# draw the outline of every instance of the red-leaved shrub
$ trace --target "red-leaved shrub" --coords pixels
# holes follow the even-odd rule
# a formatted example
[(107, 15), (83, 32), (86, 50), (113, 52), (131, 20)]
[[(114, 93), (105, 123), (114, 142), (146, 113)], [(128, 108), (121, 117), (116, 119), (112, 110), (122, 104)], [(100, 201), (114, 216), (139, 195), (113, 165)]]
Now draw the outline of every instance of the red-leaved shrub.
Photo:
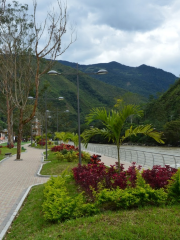
[[(92, 188), (96, 190), (98, 190), (98, 183), (102, 184), (104, 188), (109, 188), (107, 189), (115, 188), (120, 187), (118, 188), (124, 189), (128, 186), (133, 187), (135, 187), (136, 179), (136, 173), (137, 169), (134, 162), (133, 164), (132, 162), (132, 166), (129, 167), (127, 171), (124, 171), (124, 168), (122, 163), (121, 166), (121, 172), (114, 166), (106, 167), (103, 162), (98, 164), (78, 165), (79, 166), (72, 169), (75, 181), (78, 184), (89, 194), (92, 195)], [(140, 170), (141, 166), (139, 166)]]
[(7, 148), (12, 149), (10, 148), (14, 148), (14, 144), (7, 143)]
[(162, 167), (158, 165), (154, 165), (152, 169), (148, 169), (143, 171), (142, 176), (145, 179), (146, 183), (150, 184), (150, 185), (152, 188), (157, 189), (164, 187), (168, 184), (168, 179), (169, 181), (173, 174), (177, 172), (177, 169), (175, 168), (170, 167), (169, 165), (165, 165), (165, 167)]
[(76, 148), (72, 145), (66, 144), (61, 143), (63, 144), (61, 144), (57, 146), (52, 147), (51, 150), (51, 151), (56, 152), (58, 152), (59, 150), (59, 152), (65, 149), (68, 151), (73, 151), (71, 150), (76, 151), (78, 151), (78, 148)]

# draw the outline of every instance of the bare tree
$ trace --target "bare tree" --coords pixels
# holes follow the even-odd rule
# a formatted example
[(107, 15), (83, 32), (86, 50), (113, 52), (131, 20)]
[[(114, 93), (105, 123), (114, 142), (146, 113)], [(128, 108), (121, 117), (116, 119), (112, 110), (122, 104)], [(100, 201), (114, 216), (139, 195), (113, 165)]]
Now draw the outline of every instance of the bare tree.
[[(55, 59), (66, 51), (73, 42), (73, 37), (74, 31), (71, 31), (71, 36), (68, 44), (62, 49), (61, 45), (62, 37), (66, 32), (67, 18), (67, 7), (63, 5), (57, 0), (58, 6), (58, 13), (53, 12), (48, 12), (43, 24), (38, 26), (36, 19), (37, 1), (33, 2), (34, 10), (33, 15), (28, 15), (28, 4), (22, 5), (15, 1), (14, 1), (12, 5), (9, 4), (5, 7), (1, 17), (0, 28), (0, 43), (1, 47), (0, 52), (0, 61), (1, 67), (0, 71), (1, 75), (0, 81), (6, 83), (5, 93), (19, 111), (19, 124), (18, 131), (17, 154), (17, 159), (20, 159), (21, 151), (21, 143), (23, 127), (28, 122), (34, 117), (38, 102), (39, 86), (41, 76), (45, 74), (53, 65)], [(34, 88), (35, 94), (35, 99), (33, 109), (29, 114), (29, 117), (24, 117), (23, 113), (24, 113), (29, 93)], [(45, 34), (46, 38), (46, 42), (41, 41)], [(49, 58), (51, 60), (45, 60), (45, 58)]]

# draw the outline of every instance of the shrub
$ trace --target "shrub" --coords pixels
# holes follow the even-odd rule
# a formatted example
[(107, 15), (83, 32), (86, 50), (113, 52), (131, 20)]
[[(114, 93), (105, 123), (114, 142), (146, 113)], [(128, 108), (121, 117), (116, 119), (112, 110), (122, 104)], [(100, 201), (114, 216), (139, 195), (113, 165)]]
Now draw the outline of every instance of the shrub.
[(78, 160), (78, 156), (76, 152), (72, 151), (72, 153), (70, 150), (69, 153), (68, 151), (66, 155), (64, 155), (65, 159), (69, 162), (77, 162)]
[(56, 153), (56, 157), (59, 162), (63, 162), (65, 159), (65, 155), (64, 155), (60, 152), (56, 152), (55, 155)]
[(44, 194), (45, 200), (42, 205), (43, 209), (44, 217), (46, 220), (57, 221), (63, 221), (67, 219), (75, 218), (87, 215), (88, 216), (93, 214), (97, 212), (98, 211), (95, 205), (93, 204), (87, 203), (89, 204), (84, 203), (84, 200), (83, 193), (77, 194), (76, 196), (70, 197), (68, 193), (66, 185), (67, 183), (65, 177), (60, 176), (56, 178), (52, 177), (51, 177), (49, 181), (45, 184)]
[(45, 146), (46, 144), (47, 143), (43, 140), (41, 140), (37, 143), (41, 146)]
[(82, 160), (87, 163), (89, 163), (90, 159), (90, 154), (88, 152), (84, 152), (83, 150), (82, 155)]
[[(104, 189), (105, 188), (109, 188), (109, 189), (118, 187), (122, 189), (124, 189), (127, 187), (135, 187), (136, 183), (136, 177), (138, 169), (136, 168), (135, 163), (132, 164), (127, 171), (122, 171), (119, 173), (118, 169), (115, 168), (115, 166), (107, 167), (102, 163), (98, 164), (90, 164), (82, 166), (83, 165), (77, 165), (79, 166), (72, 169), (75, 181), (78, 184), (89, 194), (92, 196), (92, 190), (93, 188), (96, 192), (98, 189), (98, 184), (101, 183)], [(121, 169), (123, 169), (123, 165), (121, 165)]]
[(151, 187), (155, 189), (158, 189), (164, 187), (168, 184), (168, 182), (174, 173), (176, 173), (177, 169), (173, 168), (168, 165), (165, 165), (165, 167), (162, 167), (158, 165), (154, 165), (152, 169), (148, 169), (143, 171), (142, 175), (146, 182), (146, 183), (150, 184)]
[(14, 148), (14, 144), (7, 143), (7, 148), (12, 149), (10, 148)]
[(52, 151), (56, 152), (59, 151), (65, 150), (70, 151), (78, 151), (78, 148), (76, 148), (72, 145), (66, 144), (61, 143), (60, 145), (52, 147), (51, 150)]
[(98, 155), (92, 154), (94, 155), (90, 156), (91, 165), (92, 164), (97, 164), (101, 162), (100, 157), (102, 156)]
[(1, 155), (1, 151), (0, 149), (0, 153)]
[(174, 175), (173, 175), (169, 181), (169, 183), (167, 187), (168, 193), (168, 195), (171, 201), (176, 202), (180, 202), (180, 167)]
[(152, 187), (147, 187), (145, 188), (137, 186), (136, 188), (130, 188), (122, 189), (118, 188), (110, 190), (111, 189), (104, 189), (100, 191), (100, 192), (96, 194), (96, 204), (102, 209), (120, 209), (120, 208), (124, 209), (141, 206), (148, 205), (161, 205), (166, 203), (167, 199), (167, 194), (164, 189), (160, 189), (156, 190), (151, 188)]

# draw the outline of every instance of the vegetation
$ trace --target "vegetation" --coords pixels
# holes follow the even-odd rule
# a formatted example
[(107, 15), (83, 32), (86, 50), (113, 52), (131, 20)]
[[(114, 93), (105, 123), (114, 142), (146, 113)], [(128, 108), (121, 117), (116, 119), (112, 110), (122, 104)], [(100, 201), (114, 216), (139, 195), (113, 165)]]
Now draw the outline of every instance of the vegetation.
[(84, 143), (87, 146), (91, 138), (95, 135), (101, 135), (105, 138), (112, 141), (116, 144), (117, 148), (118, 156), (118, 167), (120, 171), (120, 147), (123, 141), (127, 138), (133, 135), (142, 134), (143, 134), (150, 137), (154, 139), (158, 142), (160, 143), (164, 143), (162, 139), (162, 133), (160, 133), (154, 130), (154, 129), (151, 125), (139, 126), (133, 129), (132, 126), (128, 129), (126, 130), (124, 135), (122, 135), (122, 131), (123, 125), (124, 125), (126, 120), (129, 116), (134, 115), (142, 116), (143, 112), (143, 111), (139, 109), (139, 106), (128, 104), (130, 105), (122, 105), (120, 111), (114, 110), (110, 110), (112, 111), (108, 113), (104, 108), (95, 108), (91, 110), (91, 113), (87, 116), (86, 120), (87, 124), (91, 124), (93, 121), (97, 120), (101, 121), (105, 128), (101, 129), (97, 128), (92, 128), (88, 130), (85, 130), (82, 135)]
[[(47, 184), (34, 187), (28, 197), (20, 213), (13, 223), (9, 232), (6, 236), (6, 239), (45, 239), (47, 238), (56, 239), (60, 237), (64, 239), (117, 239), (117, 235), (121, 239), (163, 239), (180, 239), (179, 221), (180, 205), (175, 203), (180, 201), (174, 194), (179, 188), (179, 181), (180, 171), (178, 170), (173, 176), (168, 188), (152, 189), (149, 185), (145, 183), (141, 176), (137, 173), (136, 187), (131, 188), (108, 190), (99, 185), (99, 192), (93, 192), (96, 199), (94, 203), (88, 201), (89, 198), (85, 198), (79, 191), (80, 190), (71, 177), (65, 177), (66, 173), (57, 178), (51, 178)], [(172, 204), (164, 206), (167, 198), (178, 201), (166, 202)], [(51, 215), (55, 221), (45, 220), (51, 218)], [(59, 211), (57, 211), (58, 204), (60, 204)], [(22, 224), (26, 231), (22, 231)], [(152, 203), (154, 206), (147, 206)], [(52, 208), (48, 208), (51, 204)], [(57, 219), (62, 220), (57, 222)], [(85, 217), (79, 217), (83, 215)]]
[[(0, 66), (1, 64), (0, 71), (1, 75), (0, 82), (2, 86), (0, 90), (4, 95), (7, 105), (6, 107), (7, 113), (8, 131), (10, 136), (9, 143), (12, 144), (13, 122), (11, 121), (15, 107), (18, 113), (18, 129), (17, 133), (18, 137), (17, 144), (17, 159), (20, 159), (21, 149), (21, 143), (23, 128), (23, 126), (32, 120), (35, 115), (38, 101), (40, 79), (54, 64), (54, 60), (63, 53), (64, 53), (74, 40), (72, 37), (73, 32), (71, 32), (71, 37), (69, 43), (64, 47), (61, 46), (62, 41), (62, 37), (67, 31), (66, 27), (67, 21), (67, 7), (57, 0), (57, 4), (58, 8), (57, 12), (52, 11), (48, 12), (44, 20), (43, 27), (38, 26), (36, 19), (37, 1), (33, 1), (33, 13), (29, 14), (27, 3), (23, 5), (15, 1), (9, 4), (4, 1), (3, 7), (1, 10), (0, 33)], [(29, 112), (28, 116), (24, 115), (27, 104), (30, 91), (35, 91), (35, 97), (33, 107)], [(46, 40), (43, 45), (39, 44), (46, 35)], [(46, 57), (51, 58), (47, 61), (43, 61)]]
[[(5, 154), (6, 153), (12, 153), (12, 155), (16, 154), (17, 150), (16, 148), (9, 148), (7, 147), (7, 143), (5, 144), (1, 144), (0, 147), (0, 161), (7, 157)], [(21, 152), (24, 152), (25, 150), (26, 149), (22, 148)]]
[[(177, 78), (176, 76), (172, 74), (156, 68), (144, 65), (144, 64), (138, 67), (132, 67), (126, 66), (116, 62), (111, 62), (107, 63), (103, 63), (87, 65), (79, 65), (79, 69), (83, 72), (96, 72), (100, 69), (106, 69), (108, 72), (108, 74), (104, 76), (94, 76), (101, 81), (117, 87), (121, 87), (127, 91), (135, 93), (145, 97), (145, 98), (151, 94), (155, 96), (158, 92), (162, 92), (167, 90), (170, 86), (170, 85), (174, 83)], [(58, 60), (64, 65), (76, 68), (76, 64), (66, 61)]]

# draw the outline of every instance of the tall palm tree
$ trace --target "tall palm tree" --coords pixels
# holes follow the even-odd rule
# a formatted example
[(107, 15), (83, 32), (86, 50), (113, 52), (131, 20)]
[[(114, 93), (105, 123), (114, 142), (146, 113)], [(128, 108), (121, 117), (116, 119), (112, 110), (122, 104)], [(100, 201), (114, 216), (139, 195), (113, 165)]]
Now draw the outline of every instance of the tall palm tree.
[(151, 125), (141, 125), (133, 129), (131, 125), (130, 129), (126, 130), (124, 135), (122, 136), (121, 134), (123, 126), (127, 118), (132, 115), (142, 116), (143, 115), (143, 111), (136, 105), (124, 105), (121, 109), (120, 111), (114, 110), (109, 111), (111, 112), (107, 112), (105, 108), (93, 108), (90, 113), (86, 118), (87, 125), (88, 124), (89, 124), (96, 120), (100, 120), (104, 126), (104, 128), (103, 129), (93, 128), (84, 131), (82, 135), (85, 146), (87, 146), (90, 139), (95, 135), (99, 134), (103, 136), (109, 140), (110, 141), (111, 140), (115, 143), (117, 147), (118, 157), (118, 167), (120, 171), (120, 147), (123, 141), (127, 138), (132, 135), (140, 134), (140, 133), (151, 137), (155, 139), (156, 141), (160, 143), (164, 143), (165, 142), (161, 139), (162, 137), (162, 133), (157, 132)]

